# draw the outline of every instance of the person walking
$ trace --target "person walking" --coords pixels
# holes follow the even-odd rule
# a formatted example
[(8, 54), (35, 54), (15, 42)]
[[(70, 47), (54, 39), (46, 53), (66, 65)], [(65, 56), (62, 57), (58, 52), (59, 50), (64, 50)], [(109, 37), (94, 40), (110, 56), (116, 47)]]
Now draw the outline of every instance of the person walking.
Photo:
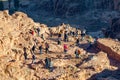
[(49, 45), (46, 41), (45, 46), (45, 50), (47, 54), (49, 51)]
[(79, 46), (80, 40), (78, 37), (76, 40), (76, 46)]
[(26, 47), (23, 48), (24, 53), (24, 57), (26, 61), (27, 60), (27, 56)]
[(49, 58), (47, 56), (44, 61), (45, 61), (45, 68), (48, 69), (49, 67)]
[(34, 64), (36, 59), (35, 54), (32, 54), (32, 64)]
[(64, 41), (67, 42), (68, 42), (68, 36), (67, 31), (65, 31), (64, 36)]

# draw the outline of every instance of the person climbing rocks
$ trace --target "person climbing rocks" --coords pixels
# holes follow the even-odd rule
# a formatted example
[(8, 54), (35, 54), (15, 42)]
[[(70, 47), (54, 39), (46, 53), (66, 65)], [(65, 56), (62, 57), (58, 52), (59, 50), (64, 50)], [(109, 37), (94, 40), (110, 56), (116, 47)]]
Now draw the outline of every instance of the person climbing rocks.
[(43, 45), (42, 43), (39, 47), (40, 54), (42, 54), (42, 51)]
[(38, 26), (37, 31), (39, 37), (40, 35), (40, 28)]
[(62, 37), (62, 33), (60, 32), (59, 31), (58, 38), (61, 38)]
[(86, 29), (82, 29), (84, 30), (81, 30), (81, 40), (83, 41), (86, 34)]
[(26, 61), (27, 60), (27, 56), (26, 47), (23, 48), (24, 53), (24, 57)]
[(64, 36), (64, 41), (67, 42), (68, 42), (68, 36), (67, 31), (65, 31)]
[(64, 44), (64, 53), (67, 53), (68, 49), (68, 48), (67, 44)]
[(35, 50), (36, 46), (34, 45), (33, 44), (32, 50), (32, 54), (36, 53), (35, 52)]
[(49, 45), (46, 41), (45, 46), (45, 50), (47, 54), (49, 51)]
[(32, 55), (32, 64), (36, 63), (35, 62), (35, 58), (36, 59), (34, 52)]

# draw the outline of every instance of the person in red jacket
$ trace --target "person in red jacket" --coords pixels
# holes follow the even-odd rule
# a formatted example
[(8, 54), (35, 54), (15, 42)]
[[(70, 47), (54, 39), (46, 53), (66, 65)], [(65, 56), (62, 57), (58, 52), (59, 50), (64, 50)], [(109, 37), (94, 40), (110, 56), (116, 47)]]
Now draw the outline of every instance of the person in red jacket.
[(67, 53), (68, 49), (68, 48), (67, 44), (64, 44), (64, 53)]

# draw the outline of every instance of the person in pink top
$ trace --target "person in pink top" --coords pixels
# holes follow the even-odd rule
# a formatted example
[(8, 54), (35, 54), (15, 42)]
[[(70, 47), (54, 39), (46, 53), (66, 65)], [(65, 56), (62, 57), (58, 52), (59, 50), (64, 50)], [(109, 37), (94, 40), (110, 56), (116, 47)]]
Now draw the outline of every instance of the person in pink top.
[(64, 44), (64, 53), (67, 53), (68, 48), (67, 44)]

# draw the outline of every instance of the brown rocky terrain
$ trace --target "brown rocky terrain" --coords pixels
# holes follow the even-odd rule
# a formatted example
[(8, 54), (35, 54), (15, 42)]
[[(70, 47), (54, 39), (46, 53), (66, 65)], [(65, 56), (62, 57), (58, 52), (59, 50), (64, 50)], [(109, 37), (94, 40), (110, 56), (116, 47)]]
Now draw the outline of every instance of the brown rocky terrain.
[[(25, 14), (21, 12), (17, 12), (12, 15), (9, 15), (7, 11), (0, 12), (0, 72), (0, 80), (88, 80), (86, 79), (94, 80), (94, 76), (93, 75), (100, 73), (106, 69), (114, 71), (115, 70), (119, 69), (119, 63), (116, 61), (108, 57), (106, 53), (110, 54), (109, 53), (107, 47), (110, 45), (105, 43), (107, 42), (112, 44), (113, 40), (103, 39), (98, 40), (98, 45), (99, 47), (99, 43), (101, 47), (98, 48), (103, 49), (101, 48), (105, 49), (105, 50), (97, 52), (90, 52), (86, 50), (87, 45), (88, 47), (87, 36), (85, 41), (80, 41), (81, 46), (79, 47), (75, 45), (76, 37), (73, 37), (69, 38), (69, 42), (64, 42), (63, 40), (61, 45), (57, 45), (57, 36), (58, 32), (62, 30), (64, 34), (65, 28), (67, 25), (68, 27), (68, 32), (72, 30), (73, 31), (77, 30), (74, 28), (70, 27), (70, 25), (63, 24), (55, 27), (49, 28), (47, 25), (34, 22), (34, 21)], [(46, 54), (43, 50), (43, 54), (39, 54), (38, 46), (44, 41), (40, 36), (39, 37), (36, 30), (39, 26), (40, 30), (40, 34), (43, 34), (45, 39), (45, 42), (48, 42), (50, 46), (49, 53), (50, 54)], [(48, 72), (50, 71), (44, 68), (45, 64), (44, 60), (47, 56), (48, 57), (52, 58), (52, 60), (54, 68), (53, 72)], [(36, 58), (37, 58), (34, 64), (31, 64), (32, 60), (32, 55), (30, 50), (35, 43), (35, 39), (37, 40), (36, 44), (37, 42), (35, 53)], [(95, 80), (99, 79), (100, 80), (119, 80), (120, 78), (108, 75), (108, 76), (99, 77), (95, 77)], [(80, 58), (76, 60), (74, 52), (76, 48), (80, 49), (81, 53)], [(63, 44), (68, 44), (69, 48), (67, 54), (63, 54)], [(25, 60), (23, 55), (24, 53), (23, 48), (26, 47), (28, 56), (29, 59)], [(119, 55), (119, 50), (117, 53), (113, 47), (110, 52), (114, 52)], [(52, 33), (53, 33), (53, 37), (49, 37), (50, 33), (49, 29), (51, 29)], [(34, 30), (35, 34), (34, 35), (30, 34), (30, 30)], [(96, 49), (94, 46), (93, 51), (96, 51), (97, 47)], [(120, 43), (116, 41), (116, 45), (114, 47)], [(111, 55), (111, 57), (115, 58), (116, 57)], [(79, 31), (79, 35), (81, 33), (80, 29)], [(115, 55), (113, 54), (115, 53), (110, 53), (111, 54)], [(107, 73), (103, 73), (103, 75), (105, 74)], [(116, 63), (115, 65), (113, 64)]]

